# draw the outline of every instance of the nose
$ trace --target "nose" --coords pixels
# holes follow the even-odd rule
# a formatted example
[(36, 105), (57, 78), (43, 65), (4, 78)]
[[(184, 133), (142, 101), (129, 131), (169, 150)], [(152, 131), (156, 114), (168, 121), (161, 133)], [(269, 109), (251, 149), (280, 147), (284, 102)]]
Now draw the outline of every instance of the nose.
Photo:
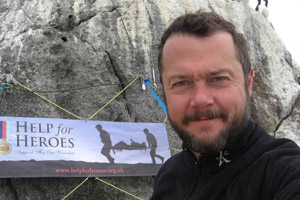
[(192, 93), (191, 106), (200, 110), (202, 110), (208, 108), (214, 104), (213, 92), (205, 83), (205, 82), (198, 82), (194, 84), (194, 87)]

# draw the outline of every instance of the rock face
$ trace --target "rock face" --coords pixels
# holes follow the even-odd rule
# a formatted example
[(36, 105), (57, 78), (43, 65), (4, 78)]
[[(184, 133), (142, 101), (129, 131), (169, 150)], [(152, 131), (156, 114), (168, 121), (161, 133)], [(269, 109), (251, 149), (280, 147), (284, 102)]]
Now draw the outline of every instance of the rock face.
[[(48, 91), (44, 96), (83, 119), (87, 119), (138, 75), (151, 79), (151, 85), (162, 99), (162, 90), (158, 80), (157, 59), (157, 47), (163, 31), (179, 15), (197, 10), (214, 11), (235, 24), (237, 28), (247, 38), (252, 64), (255, 68), (255, 77), (253, 98), (251, 103), (253, 119), (263, 125), (269, 133), (277, 137), (291, 138), (300, 146), (300, 69), (274, 31), (270, 22), (242, 1), (198, 0), (164, 0), (160, 1), (150, 0), (68, 0), (58, 1), (42, 0), (1, 0), (0, 7), (0, 80), (4, 80), (7, 74), (11, 74), (21, 83), (36, 91)], [(165, 115), (149, 91), (142, 89), (142, 81), (139, 79), (109, 105), (93, 118), (93, 120), (108, 121), (151, 122), (164, 122)], [(77, 178), (36, 178), (34, 179), (0, 179), (0, 199), (61, 199), (84, 180)], [(4, 90), (0, 95), (0, 116), (59, 118), (75, 118), (20, 87), (15, 87), (9, 90)], [(92, 178), (70, 196), (70, 199), (134, 199)], [(148, 199), (152, 191), (153, 177), (128, 177), (126, 178), (104, 178), (109, 182), (143, 199)], [(181, 143), (167, 122), (167, 126), (171, 148), (180, 149)]]

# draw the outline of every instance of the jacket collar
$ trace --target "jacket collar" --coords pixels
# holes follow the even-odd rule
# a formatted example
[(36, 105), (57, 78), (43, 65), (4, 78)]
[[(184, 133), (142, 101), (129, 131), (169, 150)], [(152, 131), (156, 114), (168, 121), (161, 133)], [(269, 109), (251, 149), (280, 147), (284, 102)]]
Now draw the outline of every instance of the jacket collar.
[(202, 174), (206, 174), (207, 176), (218, 171), (222, 169), (239, 157), (245, 153), (250, 146), (256, 141), (259, 136), (254, 130), (255, 130), (257, 125), (253, 121), (249, 120), (246, 127), (244, 131), (235, 141), (235, 142), (227, 146), (221, 151), (217, 153), (209, 155), (200, 155), (199, 159), (197, 160), (194, 155), (190, 150), (189, 151), (184, 143), (183, 146), (183, 150), (187, 152), (188, 152), (189, 156), (188, 157), (190, 158), (186, 158), (186, 162), (192, 163), (193, 161), (194, 165), (197, 165), (197, 169), (203, 172)]

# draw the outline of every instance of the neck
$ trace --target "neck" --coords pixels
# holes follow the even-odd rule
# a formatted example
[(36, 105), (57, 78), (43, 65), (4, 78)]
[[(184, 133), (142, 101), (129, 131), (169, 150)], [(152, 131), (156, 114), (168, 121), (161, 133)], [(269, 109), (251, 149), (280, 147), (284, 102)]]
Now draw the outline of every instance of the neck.
[(200, 155), (200, 153), (196, 152), (192, 152), (198, 162)]

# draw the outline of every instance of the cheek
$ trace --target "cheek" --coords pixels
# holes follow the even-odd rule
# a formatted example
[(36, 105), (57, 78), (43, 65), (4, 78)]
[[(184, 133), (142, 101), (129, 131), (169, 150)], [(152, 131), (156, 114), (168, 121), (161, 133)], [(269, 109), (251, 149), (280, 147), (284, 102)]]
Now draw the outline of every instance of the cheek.
[(232, 91), (223, 92), (220, 94), (215, 99), (215, 103), (222, 108), (226, 110), (230, 113), (235, 113), (239, 112), (243, 109), (246, 102), (246, 99), (245, 92), (241, 90), (230, 90)]
[(184, 115), (186, 108), (188, 104), (188, 100), (185, 98), (181, 96), (173, 95), (166, 95), (166, 101), (168, 112), (169, 115), (173, 118), (177, 118), (182, 116), (183, 115)]

